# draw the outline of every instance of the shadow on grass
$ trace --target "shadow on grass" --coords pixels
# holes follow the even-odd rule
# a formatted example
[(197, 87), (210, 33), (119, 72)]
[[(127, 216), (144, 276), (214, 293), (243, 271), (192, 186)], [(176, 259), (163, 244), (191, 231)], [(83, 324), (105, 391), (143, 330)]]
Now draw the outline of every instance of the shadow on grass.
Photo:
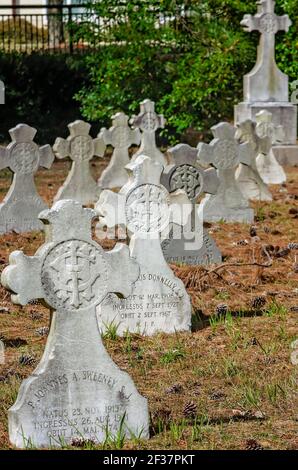
[(241, 318), (258, 317), (264, 315), (264, 310), (246, 310), (230, 311), (223, 315), (205, 315), (202, 310), (196, 310), (192, 316), (192, 324), (191, 331), (194, 332), (201, 330), (210, 326), (210, 319), (216, 320), (218, 318), (219, 321), (224, 319), (227, 314), (233, 318)]

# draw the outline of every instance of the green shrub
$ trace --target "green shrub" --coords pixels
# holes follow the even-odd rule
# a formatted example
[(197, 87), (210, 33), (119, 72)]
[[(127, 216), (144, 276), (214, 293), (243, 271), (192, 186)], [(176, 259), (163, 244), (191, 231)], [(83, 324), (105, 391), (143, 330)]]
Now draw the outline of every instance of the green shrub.
[[(158, 2), (159, 10), (165, 12), (169, 18), (179, 18), (175, 21), (170, 19), (167, 26), (156, 28), (158, 17), (154, 9), (157, 2), (136, 1), (122, 2), (121, 10), (114, 7), (120, 2), (114, 0), (107, 0), (103, 2), (91, 2), (99, 15), (108, 19), (113, 18), (114, 26), (109, 29), (84, 28), (80, 34), (95, 42), (99, 40), (107, 44), (88, 56), (87, 62), (90, 84), (82, 88), (76, 97), (81, 104), (82, 113), (86, 119), (97, 120), (106, 125), (114, 112), (122, 110), (130, 114), (138, 112), (140, 100), (151, 97), (157, 104), (157, 110), (165, 115), (167, 122), (167, 130), (162, 133), (172, 141), (186, 133), (188, 129), (194, 128), (204, 134), (208, 133), (210, 127), (219, 121), (233, 119), (233, 105), (242, 100), (242, 76), (252, 69), (256, 59), (256, 48), (259, 36), (257, 32), (250, 34), (243, 31), (240, 22), (244, 13), (256, 13), (256, 0), (195, 0), (188, 2), (166, 0)], [(298, 52), (296, 35), (298, 16), (298, 2), (294, 0), (277, 0), (276, 13), (286, 12), (291, 16), (294, 25), (288, 34), (283, 33), (277, 36), (277, 60), (279, 65), (290, 77), (290, 82), (298, 79)], [(183, 17), (182, 6), (191, 3), (194, 14), (190, 17)], [(123, 46), (111, 44), (111, 41), (124, 41)], [(130, 20), (124, 24), (123, 14)]]

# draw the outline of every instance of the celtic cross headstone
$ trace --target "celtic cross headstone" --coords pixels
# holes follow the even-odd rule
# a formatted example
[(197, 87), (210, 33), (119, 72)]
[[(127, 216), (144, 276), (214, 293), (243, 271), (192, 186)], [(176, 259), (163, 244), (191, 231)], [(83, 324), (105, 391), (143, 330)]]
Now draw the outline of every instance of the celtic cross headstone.
[(284, 131), (283, 126), (278, 126), (273, 123), (272, 114), (265, 110), (263, 110), (256, 115), (256, 132), (259, 138), (262, 139), (267, 138), (270, 143), (265, 152), (259, 154), (256, 162), (259, 173), (266, 184), (281, 184), (287, 180), (286, 175), (281, 165), (276, 160), (272, 147), (275, 144), (281, 143), (283, 141)]
[(219, 184), (216, 195), (206, 195), (201, 203), (200, 210), (202, 210), (204, 220), (208, 222), (213, 222), (221, 220), (228, 222), (236, 222), (251, 223), (254, 219), (254, 210), (250, 208), (248, 199), (242, 194), (235, 177), (235, 173), (239, 163), (250, 165), (252, 156), (250, 147), (248, 143), (240, 144), (236, 141), (235, 137), (236, 129), (229, 124), (223, 122), (211, 128), (214, 138), (210, 144), (200, 143), (198, 146), (198, 161), (204, 164), (212, 164), (217, 170), (219, 180)]
[(249, 165), (243, 165), (241, 162), (236, 172), (236, 178), (242, 193), (248, 199), (255, 200), (272, 201), (272, 194), (260, 175), (257, 165), (257, 160), (260, 155), (262, 157), (268, 153), (271, 148), (271, 141), (265, 134), (263, 137), (259, 137), (256, 132), (256, 123), (251, 120), (247, 120), (237, 125), (236, 138), (240, 143), (249, 143), (251, 150), (251, 161)]
[(35, 230), (42, 230), (42, 225), (38, 218), (38, 214), (48, 207), (38, 194), (35, 184), (34, 175), (39, 167), (50, 168), (54, 160), (54, 155), (50, 146), (47, 145), (40, 147), (33, 141), (37, 130), (25, 124), (20, 124), (9, 131), (12, 141), (6, 148), (0, 146), (0, 169), (9, 168), (13, 173), (13, 179), (9, 190), (2, 203), (0, 203), (0, 233), (5, 233), (11, 231), (19, 233)]
[[(291, 154), (297, 153), (296, 143), (297, 135), (297, 107), (289, 102), (288, 76), (279, 69), (276, 63), (275, 56), (275, 37), (278, 32), (282, 31), (287, 32), (292, 23), (288, 15), (278, 16), (275, 12), (275, 0), (260, 0), (257, 2), (258, 8), (257, 14), (253, 16), (249, 14), (245, 15), (241, 23), (245, 31), (251, 32), (257, 30), (260, 34), (260, 41), (257, 52), (257, 60), (255, 65), (251, 72), (244, 76), (244, 101), (235, 107), (235, 125), (248, 119), (255, 120), (256, 114), (264, 109), (273, 114), (273, 122), (277, 125), (284, 125), (284, 134), (282, 144), (276, 147), (276, 152), (282, 160)], [(284, 144), (290, 145), (295, 147), (287, 149)]]
[(185, 224), (191, 212), (191, 206), (185, 192), (179, 191), (170, 195), (164, 186), (159, 183), (163, 166), (146, 156), (140, 156), (128, 165), (128, 171), (132, 173), (129, 184), (117, 194), (107, 190), (102, 192), (97, 205), (96, 210), (108, 228), (120, 223), (125, 223), (130, 237), (130, 248), (131, 256), (140, 264), (140, 275), (133, 288), (132, 294), (125, 300), (109, 296), (98, 308), (98, 318), (100, 327), (104, 332), (112, 322), (117, 326), (117, 334), (122, 335), (128, 331), (146, 335), (151, 335), (158, 332), (174, 333), (176, 331), (189, 331), (191, 320), (191, 308), (190, 299), (181, 280), (176, 277), (165, 260), (162, 252), (160, 236), (162, 232), (167, 231), (171, 223)]
[(96, 308), (108, 293), (113, 292), (126, 296), (130, 295), (132, 283), (138, 278), (139, 268), (136, 262), (130, 258), (128, 246), (119, 243), (112, 251), (106, 252), (91, 238), (91, 222), (96, 213), (90, 209), (85, 209), (76, 201), (64, 200), (56, 203), (53, 208), (40, 214), (44, 223), (51, 225), (51, 236), (48, 242), (41, 246), (34, 256), (26, 256), (22, 251), (15, 251), (10, 255), (9, 266), (3, 270), (1, 283), (13, 292), (12, 301), (23, 306), (33, 299), (42, 299), (54, 313), (44, 355), (33, 374), (23, 382), (17, 400), (9, 411), (9, 434), (11, 443), (20, 448), (70, 445), (76, 439), (103, 442), (108, 436), (123, 435), (129, 438), (133, 434), (148, 438), (148, 417), (147, 400), (139, 395), (132, 380), (127, 373), (121, 371), (112, 360), (103, 346), (96, 318)]
[(222, 258), (221, 254), (214, 241), (203, 226), (203, 221), (198, 218), (198, 207), (197, 200), (203, 193), (216, 194), (217, 189), (219, 182), (215, 168), (204, 169), (198, 165), (197, 158), (198, 150), (186, 144), (178, 144), (174, 148), (167, 150), (170, 157), (171, 165), (167, 166), (162, 175), (161, 181), (170, 193), (179, 189), (184, 190), (192, 204), (192, 211), (187, 225), (181, 228), (179, 232), (176, 227), (172, 228), (169, 238), (162, 242), (163, 253), (166, 260), (170, 263), (180, 263), (192, 265), (204, 265), (221, 262)]
[(88, 123), (78, 120), (69, 124), (68, 127), (70, 134), (66, 140), (62, 138), (57, 138), (53, 147), (55, 153), (57, 158), (61, 158), (69, 157), (72, 161), (71, 169), (64, 183), (58, 191), (54, 199), (55, 202), (62, 199), (72, 199), (77, 201), (84, 205), (92, 204), (97, 200), (100, 193), (100, 189), (97, 185), (90, 171), (90, 161), (93, 156), (97, 156), (102, 157), (105, 150), (105, 144), (101, 138), (92, 139), (89, 133), (91, 127)]
[(103, 128), (98, 136), (106, 145), (110, 145), (114, 147), (114, 150), (108, 166), (102, 173), (98, 181), (99, 188), (106, 189), (121, 188), (127, 181), (127, 174), (125, 167), (129, 162), (129, 156), (128, 149), (133, 145), (139, 145), (141, 137), (139, 129), (131, 129), (128, 124), (128, 116), (121, 112), (120, 112), (113, 116), (113, 126), (109, 129)]
[(142, 131), (141, 136), (141, 145), (138, 151), (133, 155), (132, 160), (133, 161), (140, 155), (146, 155), (154, 161), (158, 162), (164, 165), (167, 163), (166, 159), (162, 152), (157, 148), (156, 141), (156, 131), (160, 128), (164, 128), (165, 124), (165, 119), (163, 115), (158, 115), (155, 111), (155, 103), (148, 99), (147, 99), (140, 103), (140, 112), (138, 116), (133, 116), (130, 122), (134, 127), (139, 129)]

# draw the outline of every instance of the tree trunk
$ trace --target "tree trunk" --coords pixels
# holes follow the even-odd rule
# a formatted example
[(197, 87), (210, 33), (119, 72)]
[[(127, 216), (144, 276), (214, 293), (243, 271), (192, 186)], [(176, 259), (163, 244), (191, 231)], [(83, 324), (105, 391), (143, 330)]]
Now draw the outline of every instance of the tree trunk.
[[(63, 40), (63, 23), (62, 8), (48, 8), (48, 21), (49, 43), (50, 47), (55, 48), (59, 46)], [(52, 5), (63, 6), (63, 0), (48, 0), (48, 5)]]

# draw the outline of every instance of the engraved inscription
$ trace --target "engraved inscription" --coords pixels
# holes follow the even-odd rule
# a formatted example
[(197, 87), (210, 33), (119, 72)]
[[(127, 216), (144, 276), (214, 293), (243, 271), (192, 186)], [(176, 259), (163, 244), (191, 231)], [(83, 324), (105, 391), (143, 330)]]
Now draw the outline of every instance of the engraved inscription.
[(59, 244), (50, 251), (45, 259), (42, 269), (42, 283), (46, 294), (46, 298), (49, 304), (56, 308), (62, 307), (68, 309), (78, 309), (88, 307), (97, 301), (99, 294), (103, 296), (107, 288), (106, 284), (108, 276), (108, 267), (103, 255), (97, 248), (90, 244), (82, 241), (70, 240)]
[(220, 140), (215, 144), (214, 155), (214, 164), (216, 168), (224, 170), (235, 167), (238, 163), (238, 156), (236, 143), (230, 140)]
[(179, 189), (183, 189), (186, 193), (190, 200), (195, 199), (200, 193), (202, 189), (202, 178), (200, 173), (198, 169), (190, 165), (185, 164), (179, 166), (175, 168), (175, 170), (171, 176), (169, 183), (171, 192)]
[(126, 209), (127, 225), (130, 230), (135, 233), (153, 233), (160, 232), (168, 226), (170, 214), (169, 213), (169, 206), (170, 202), (169, 195), (165, 188), (156, 185), (148, 184), (143, 184), (129, 192), (126, 199)]
[(87, 161), (91, 159), (93, 155), (94, 152), (93, 147), (93, 143), (92, 139), (89, 135), (85, 135), (83, 136), (77, 136), (72, 139), (70, 144), (70, 148), (71, 158), (76, 161)]
[(268, 13), (266, 14), (264, 14), (260, 20), (260, 32), (265, 33), (263, 34), (276, 33), (278, 30), (278, 26), (275, 15)]
[(19, 143), (14, 146), (11, 152), (11, 161), (10, 165), (13, 172), (21, 174), (29, 174), (33, 173), (38, 169), (39, 163), (39, 150), (37, 145), (31, 141), (27, 143)]

